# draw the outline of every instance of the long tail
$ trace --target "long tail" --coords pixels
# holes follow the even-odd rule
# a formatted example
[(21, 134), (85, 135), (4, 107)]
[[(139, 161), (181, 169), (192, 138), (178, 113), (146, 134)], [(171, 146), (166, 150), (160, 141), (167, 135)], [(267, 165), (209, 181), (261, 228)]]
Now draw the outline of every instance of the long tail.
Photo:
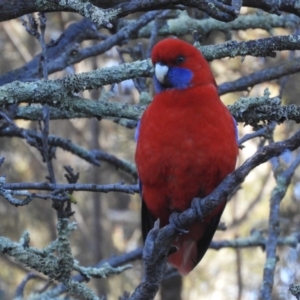
[(201, 223), (194, 223), (189, 230), (187, 234), (182, 235), (178, 237), (174, 244), (178, 249), (175, 253), (171, 254), (168, 258), (168, 262), (172, 265), (177, 268), (180, 274), (185, 275), (189, 273), (200, 261), (202, 259), (208, 248), (219, 223), (220, 219), (226, 203), (224, 203), (224, 206), (219, 210), (217, 214)]
[(198, 258), (197, 249), (197, 241), (191, 239), (187, 237), (187, 233), (186, 235), (178, 237), (177, 241), (173, 244), (179, 249), (177, 251), (169, 256), (168, 261), (170, 264), (177, 268), (179, 273), (182, 275), (187, 275), (197, 264), (197, 256)]

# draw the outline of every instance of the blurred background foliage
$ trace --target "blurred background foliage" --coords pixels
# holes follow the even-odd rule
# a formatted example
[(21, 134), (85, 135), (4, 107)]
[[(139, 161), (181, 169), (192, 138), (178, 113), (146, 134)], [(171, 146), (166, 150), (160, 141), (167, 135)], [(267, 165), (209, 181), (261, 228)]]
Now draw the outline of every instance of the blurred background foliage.
[[(105, 258), (132, 250), (141, 245), (140, 216), (140, 196), (117, 193), (100, 193), (74, 192), (77, 204), (72, 207), (75, 212), (73, 218), (78, 224), (78, 228), (71, 236), (72, 250), (75, 258), (84, 266), (93, 265)], [(262, 279), (262, 272), (265, 260), (265, 254), (261, 246), (257, 248), (209, 250), (204, 258), (191, 274), (183, 279), (182, 299), (257, 299)], [(222, 218), (227, 230), (218, 231), (213, 240), (228, 240), (239, 237), (246, 237), (256, 232), (267, 233), (270, 195), (275, 184), (270, 164), (266, 163), (253, 171), (230, 201)], [(86, 119), (57, 120), (50, 123), (51, 133), (68, 139), (87, 149), (99, 149), (133, 163), (135, 146), (133, 129), (128, 129), (108, 120)], [(49, 244), (56, 236), (56, 215), (49, 201), (35, 200), (27, 206), (17, 208), (0, 198), (0, 234), (14, 240), (18, 240), (24, 230), (29, 230), (31, 237), (31, 245), (40, 248)], [(1, 174), (5, 174), (8, 182), (37, 182), (46, 181), (47, 170), (39, 152), (30, 146), (23, 139), (0, 137), (0, 156), (5, 156), (5, 161), (1, 168)], [(0, 50), (1, 54), (0, 75), (23, 65), (40, 52), (40, 47), (35, 38), (27, 34), (19, 19), (15, 19), (0, 23)], [(106, 162), (102, 162), (99, 168), (67, 152), (57, 148), (54, 164), (57, 182), (66, 183), (63, 166), (69, 165), (80, 174), (79, 182), (104, 184), (118, 182), (135, 183), (136, 179)], [(284, 51), (277, 54), (276, 58), (262, 58), (250, 57), (215, 60), (210, 64), (218, 84), (236, 79), (251, 73), (277, 64), (289, 58), (290, 52)], [(232, 104), (241, 96), (262, 96), (265, 88), (269, 89), (272, 97), (282, 93), (283, 104), (300, 104), (299, 95), (299, 73), (280, 80), (259, 84), (245, 92), (228, 93), (221, 98), (227, 104)], [(279, 251), (280, 259), (277, 267), (273, 299), (293, 299), (288, 290), (288, 284), (299, 280), (299, 249), (283, 247)], [(91, 280), (89, 284), (99, 295), (107, 294), (109, 299), (116, 299), (126, 291), (132, 292), (141, 278), (142, 266), (140, 261), (135, 261), (132, 269), (106, 279)], [(51, 79), (60, 78), (70, 73), (79, 73), (120, 63), (120, 57), (117, 49), (133, 47), (141, 43), (146, 50), (150, 41), (146, 39), (135, 39), (122, 46), (115, 46), (104, 54), (83, 61), (63, 71), (50, 75)], [(17, 287), (29, 271), (6, 255), (0, 254), (0, 299), (12, 299)], [(299, 201), (294, 192), (294, 186), (299, 180), (299, 169), (296, 174), (281, 207), (281, 235), (288, 235), (299, 232)], [(76, 14), (61, 12), (47, 13), (46, 41), (57, 39), (67, 26), (81, 18)], [(233, 39), (240, 41), (269, 37), (270, 35), (291, 34), (295, 29), (274, 28), (271, 33), (260, 29), (237, 30), (231, 32)], [(137, 103), (140, 97), (132, 82), (127, 81), (113, 87), (114, 94), (112, 101)], [(240, 153), (238, 165), (251, 156), (262, 143), (262, 139), (257, 138), (246, 143)], [(291, 135), (298, 126), (293, 122), (286, 122), (275, 129), (275, 140), (281, 140)], [(202, 44), (216, 44), (224, 42), (229, 38), (222, 32), (216, 31), (203, 38)], [(27, 293), (44, 288), (47, 278), (40, 274), (38, 279), (29, 282), (25, 291)], [(25, 128), (39, 128), (36, 121), (16, 120), (16, 125)], [(104, 90), (97, 90), (83, 93), (86, 98), (98, 99)], [(252, 132), (252, 128), (239, 123), (239, 137)], [(195, 18), (203, 18), (204, 14), (191, 8), (188, 13)], [(241, 14), (256, 13), (253, 9), (243, 8)], [(98, 43), (95, 41), (85, 41), (81, 47)], [(181, 38), (193, 43), (192, 35), (188, 35)], [(108, 30), (101, 28), (100, 33), (109, 34)], [(130, 19), (138, 18), (139, 14), (133, 14)], [(158, 295), (156, 299), (171, 299)], [(131, 61), (130, 55), (125, 55), (125, 59)], [(112, 87), (106, 86), (105, 91), (109, 91)]]

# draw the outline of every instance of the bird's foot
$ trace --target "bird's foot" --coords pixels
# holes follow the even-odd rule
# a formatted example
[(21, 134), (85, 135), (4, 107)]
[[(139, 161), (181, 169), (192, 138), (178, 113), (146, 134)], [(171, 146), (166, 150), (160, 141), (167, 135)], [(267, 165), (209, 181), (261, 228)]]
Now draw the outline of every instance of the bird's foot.
[(170, 215), (169, 220), (169, 222), (174, 225), (176, 229), (179, 233), (180, 234), (185, 234), (189, 232), (189, 230), (185, 229), (179, 217), (180, 213), (176, 212), (174, 212)]
[(151, 260), (153, 256), (153, 252), (155, 251), (156, 241), (159, 233), (160, 221), (161, 220), (157, 219), (154, 224), (153, 228), (149, 231), (145, 240), (144, 248), (143, 253), (143, 259), (146, 260)]
[(200, 201), (199, 202), (200, 198), (194, 198), (191, 203), (191, 207), (195, 212), (196, 210), (197, 215), (199, 220), (203, 221), (203, 214)]
[(169, 256), (174, 253), (178, 251), (178, 247), (174, 245), (171, 245), (170, 250), (169, 248), (168, 256)]

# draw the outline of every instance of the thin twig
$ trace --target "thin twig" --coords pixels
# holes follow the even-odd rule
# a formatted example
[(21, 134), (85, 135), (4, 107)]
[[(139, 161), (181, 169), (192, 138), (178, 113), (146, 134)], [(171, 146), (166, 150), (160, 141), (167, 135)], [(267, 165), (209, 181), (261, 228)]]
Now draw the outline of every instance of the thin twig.
[(4, 183), (2, 186), (3, 189), (12, 190), (36, 190), (59, 191), (79, 191), (98, 192), (102, 192), (106, 193), (111, 192), (121, 192), (130, 194), (139, 193), (139, 188), (137, 184), (130, 185), (122, 183), (108, 184), (104, 185), (90, 184), (57, 184), (59, 183), (54, 184), (46, 182), (45, 183), (39, 182), (41, 183), (29, 183), (24, 182), (20, 183)]
[(272, 290), (274, 281), (274, 277), (276, 265), (278, 259), (276, 255), (276, 251), (280, 229), (279, 217), (280, 203), (285, 195), (290, 183), (295, 170), (300, 164), (300, 156), (299, 154), (287, 169), (283, 170), (284, 166), (277, 160), (274, 171), (276, 182), (276, 186), (273, 191), (270, 201), (269, 226), (268, 233), (268, 237), (266, 245), (266, 260), (264, 268), (263, 277), (263, 282), (260, 293), (259, 299), (264, 300), (272, 300)]

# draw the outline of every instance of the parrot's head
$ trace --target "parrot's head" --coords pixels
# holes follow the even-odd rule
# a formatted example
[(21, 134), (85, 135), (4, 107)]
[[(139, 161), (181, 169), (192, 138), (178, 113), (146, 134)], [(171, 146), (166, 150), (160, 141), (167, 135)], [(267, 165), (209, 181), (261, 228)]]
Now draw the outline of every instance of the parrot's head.
[(208, 64), (198, 49), (186, 42), (175, 38), (167, 38), (157, 43), (153, 48), (151, 56), (155, 71), (154, 81), (156, 92), (160, 92), (167, 89), (185, 89), (193, 86), (209, 84), (215, 84), (215, 81)]

